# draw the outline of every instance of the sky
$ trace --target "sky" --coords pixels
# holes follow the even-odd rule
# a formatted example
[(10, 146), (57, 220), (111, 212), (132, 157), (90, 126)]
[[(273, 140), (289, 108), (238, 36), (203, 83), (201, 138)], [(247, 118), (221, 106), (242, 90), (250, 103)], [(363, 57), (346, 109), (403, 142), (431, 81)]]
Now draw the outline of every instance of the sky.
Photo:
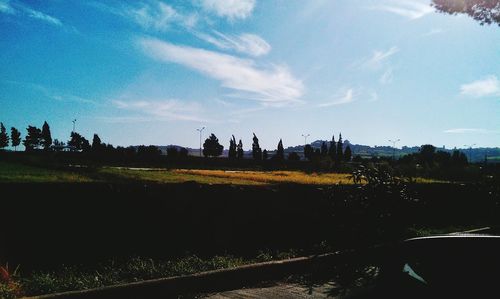
[(430, 144), (440, 147), (500, 147), (500, 26), (483, 26), (465, 15), (451, 16), (435, 12), (427, 0), (278, 0), (92, 1), (55, 0), (41, 1), (0, 0), (0, 118), (10, 133), (10, 127), (18, 128), (24, 138), (28, 124), (41, 127), (45, 120), (50, 124), (53, 138), (67, 142), (75, 119), (77, 131), (90, 140), (96, 132), (105, 143), (124, 146), (144, 144), (165, 145), (174, 144), (196, 148), (200, 145), (197, 128), (205, 127), (203, 138), (213, 132), (227, 149), (231, 135), (243, 140), (244, 149), (250, 149), (253, 131), (258, 137), (262, 148), (275, 149), (281, 137), (285, 147), (305, 143), (302, 135), (309, 134), (308, 141), (337, 139), (339, 133), (352, 143), (371, 145), (391, 145), (390, 140), (400, 139), (396, 147)]

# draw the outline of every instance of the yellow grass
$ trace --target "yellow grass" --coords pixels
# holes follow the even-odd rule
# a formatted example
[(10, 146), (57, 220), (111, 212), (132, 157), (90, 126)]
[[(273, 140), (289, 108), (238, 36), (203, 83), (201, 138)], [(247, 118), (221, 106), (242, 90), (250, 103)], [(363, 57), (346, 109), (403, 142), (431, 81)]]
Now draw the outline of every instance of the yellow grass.
[(353, 184), (349, 174), (331, 173), (306, 173), (298, 171), (235, 171), (213, 170), (195, 170), (179, 169), (171, 171), (179, 174), (192, 175), (221, 178), (231, 180), (237, 180), (262, 183), (266, 184), (287, 183), (307, 184), (314, 185), (345, 184)]

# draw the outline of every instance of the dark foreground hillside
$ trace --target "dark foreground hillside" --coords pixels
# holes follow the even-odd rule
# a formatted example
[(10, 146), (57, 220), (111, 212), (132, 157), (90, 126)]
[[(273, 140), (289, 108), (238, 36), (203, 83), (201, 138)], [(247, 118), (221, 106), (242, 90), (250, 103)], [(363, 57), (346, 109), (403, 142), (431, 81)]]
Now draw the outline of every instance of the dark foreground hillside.
[(352, 247), (402, 238), (413, 227), (427, 227), (451, 225), (492, 224), (498, 221), (500, 199), (497, 186), (446, 184), (411, 185), (404, 191), (408, 196), (404, 197), (363, 191), (355, 186), (320, 187), (292, 185), (262, 187), (221, 185), (202, 185), (194, 183), (163, 185), (121, 184), (2, 184), (0, 188), (3, 194), (1, 201), (2, 224), (0, 228), (0, 260), (22, 265), (24, 270), (57, 267), (62, 264), (87, 264), (114, 258), (137, 256), (164, 258), (182, 255), (187, 252), (205, 256), (228, 253), (241, 255), (254, 254), (257, 250), (298, 248), (314, 250), (316, 244), (326, 243), (335, 248)]

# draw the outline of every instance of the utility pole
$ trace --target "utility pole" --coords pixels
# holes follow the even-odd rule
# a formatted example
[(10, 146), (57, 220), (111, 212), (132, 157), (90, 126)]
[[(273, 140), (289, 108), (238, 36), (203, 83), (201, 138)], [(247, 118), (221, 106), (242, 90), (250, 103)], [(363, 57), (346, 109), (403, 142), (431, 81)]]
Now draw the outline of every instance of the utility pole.
[(195, 129), (199, 132), (199, 155), (201, 158), (202, 154), (202, 132), (205, 128), (206, 127), (202, 127), (202, 128)]
[(387, 140), (393, 144), (392, 146), (393, 150), (392, 160), (394, 161), (395, 159), (395, 153), (396, 147), (395, 149), (395, 144), (401, 140), (399, 139), (395, 139), (397, 140)]
[(72, 133), (76, 132), (75, 131), (75, 125), (77, 120), (75, 118), (72, 122), (73, 124), (73, 128)]
[(467, 162), (472, 163), (471, 155), (472, 147), (476, 145), (477, 144), (472, 144), (470, 145), (465, 145), (463, 146), (467, 148), (468, 146), (469, 150), (468, 150), (469, 152), (469, 161)]

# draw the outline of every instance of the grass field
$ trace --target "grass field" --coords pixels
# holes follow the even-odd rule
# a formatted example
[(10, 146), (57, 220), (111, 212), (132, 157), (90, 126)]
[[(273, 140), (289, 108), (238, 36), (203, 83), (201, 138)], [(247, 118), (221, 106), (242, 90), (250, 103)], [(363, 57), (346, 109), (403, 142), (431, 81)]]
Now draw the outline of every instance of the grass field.
[[(72, 183), (103, 182), (131, 182), (168, 183), (179, 183), (193, 181), (203, 184), (262, 185), (283, 184), (287, 183), (313, 185), (353, 184), (349, 174), (341, 173), (307, 173), (299, 171), (239, 171), (217, 170), (177, 169), (172, 170), (155, 168), (131, 168), (107, 167), (91, 169), (83, 168), (66, 168), (60, 170), (30, 166), (9, 162), (0, 162), (0, 182), (43, 183), (67, 182)], [(430, 179), (416, 178), (415, 183), (431, 183), (444, 182)]]

